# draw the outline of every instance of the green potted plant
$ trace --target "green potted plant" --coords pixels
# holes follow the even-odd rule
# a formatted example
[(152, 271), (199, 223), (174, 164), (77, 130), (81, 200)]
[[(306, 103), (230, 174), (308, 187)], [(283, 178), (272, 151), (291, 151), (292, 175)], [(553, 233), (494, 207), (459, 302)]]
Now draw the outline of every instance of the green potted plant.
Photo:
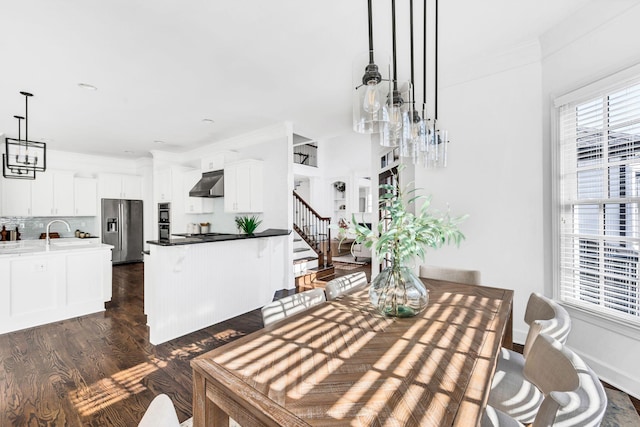
[(258, 226), (262, 223), (262, 220), (259, 220), (257, 214), (251, 217), (247, 216), (236, 217), (235, 220), (236, 225), (239, 231), (242, 230), (245, 234), (249, 235), (253, 235)]
[[(354, 243), (362, 243), (368, 248), (374, 248), (379, 260), (387, 259), (389, 265), (372, 281), (369, 292), (370, 301), (382, 315), (396, 317), (409, 317), (414, 316), (424, 309), (428, 302), (428, 292), (421, 281), (407, 264), (416, 257), (424, 258), (426, 248), (436, 249), (451, 243), (458, 245), (465, 237), (457, 226), (466, 216), (452, 218), (448, 213), (444, 214), (435, 213), (430, 210), (430, 197), (415, 195), (416, 190), (406, 191), (411, 197), (405, 201), (405, 193), (395, 186), (384, 184), (379, 186), (384, 192), (380, 197), (379, 207), (382, 219), (375, 232), (357, 221), (354, 214), (348, 231), (356, 237)], [(415, 215), (408, 211), (408, 206), (419, 202), (423, 203)]]

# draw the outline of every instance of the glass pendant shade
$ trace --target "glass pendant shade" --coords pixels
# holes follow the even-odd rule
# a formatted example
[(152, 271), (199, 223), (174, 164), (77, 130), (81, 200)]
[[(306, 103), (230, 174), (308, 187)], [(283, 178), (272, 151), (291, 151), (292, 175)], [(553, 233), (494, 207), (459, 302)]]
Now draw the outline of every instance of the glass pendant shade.
[[(353, 82), (355, 90), (353, 97), (353, 128), (356, 132), (365, 134), (380, 133), (389, 119), (389, 114), (386, 103), (389, 92), (389, 83), (388, 79), (389, 67), (389, 61), (383, 62), (377, 61), (377, 65), (369, 62), (369, 54), (368, 52), (355, 60), (353, 64)], [(378, 58), (384, 58), (380, 55), (377, 55)]]
[(389, 117), (388, 123), (385, 123), (380, 140), (381, 145), (387, 147), (396, 147), (401, 146), (408, 135), (408, 127), (410, 123), (410, 105), (404, 101), (409, 99), (409, 88), (410, 84), (408, 83), (395, 85), (396, 89), (392, 90), (387, 100), (387, 106)]

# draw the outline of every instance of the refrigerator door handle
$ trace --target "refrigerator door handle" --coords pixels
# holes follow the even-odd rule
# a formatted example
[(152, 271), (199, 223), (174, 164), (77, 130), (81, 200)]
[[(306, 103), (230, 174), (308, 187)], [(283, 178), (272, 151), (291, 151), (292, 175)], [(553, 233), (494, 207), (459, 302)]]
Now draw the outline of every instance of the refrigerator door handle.
[(122, 231), (124, 219), (124, 212), (123, 203), (120, 201), (118, 205), (119, 222), (120, 222), (118, 230), (118, 240), (119, 250), (122, 250), (122, 241), (123, 235), (122, 237), (123, 229)]

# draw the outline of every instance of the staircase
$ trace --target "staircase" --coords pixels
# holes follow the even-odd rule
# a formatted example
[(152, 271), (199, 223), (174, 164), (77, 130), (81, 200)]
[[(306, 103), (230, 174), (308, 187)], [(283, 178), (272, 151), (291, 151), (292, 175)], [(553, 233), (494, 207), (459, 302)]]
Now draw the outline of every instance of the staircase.
[(300, 291), (313, 288), (316, 280), (324, 279), (334, 274), (334, 268), (332, 264), (330, 240), (331, 239), (330, 218), (321, 216), (312, 208), (294, 190), (293, 195), (293, 228), (297, 235), (294, 239), (294, 272), (296, 289)]

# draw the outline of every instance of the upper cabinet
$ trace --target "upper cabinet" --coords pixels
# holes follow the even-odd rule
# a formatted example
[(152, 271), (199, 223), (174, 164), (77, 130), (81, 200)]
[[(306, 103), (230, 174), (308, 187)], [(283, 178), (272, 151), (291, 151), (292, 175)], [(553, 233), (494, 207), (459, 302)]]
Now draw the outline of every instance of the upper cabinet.
[(97, 180), (93, 178), (74, 178), (74, 194), (75, 210), (74, 214), (77, 216), (97, 216)]
[(223, 170), (225, 168), (225, 164), (230, 163), (237, 160), (238, 155), (236, 152), (228, 151), (224, 151), (203, 158), (201, 161), (201, 170), (203, 173), (207, 172)]
[(172, 168), (166, 168), (156, 171), (154, 177), (154, 197), (157, 202), (170, 202), (172, 198)]
[(4, 216), (32, 216), (31, 197), (32, 180), (10, 179), (2, 179), (2, 209), (1, 214)]
[(227, 164), (224, 168), (224, 204), (225, 212), (242, 213), (262, 212), (264, 210), (263, 205), (263, 161), (249, 159)]
[(2, 216), (74, 216), (73, 172), (57, 171), (48, 171), (38, 174), (35, 180), (2, 179)]
[(74, 216), (74, 181), (73, 172), (65, 171), (47, 171), (37, 175), (36, 179), (32, 182), (31, 196), (32, 204), (32, 216)]
[(133, 175), (109, 174), (99, 174), (99, 189), (98, 194), (100, 198), (119, 199), (142, 199), (142, 177)]

